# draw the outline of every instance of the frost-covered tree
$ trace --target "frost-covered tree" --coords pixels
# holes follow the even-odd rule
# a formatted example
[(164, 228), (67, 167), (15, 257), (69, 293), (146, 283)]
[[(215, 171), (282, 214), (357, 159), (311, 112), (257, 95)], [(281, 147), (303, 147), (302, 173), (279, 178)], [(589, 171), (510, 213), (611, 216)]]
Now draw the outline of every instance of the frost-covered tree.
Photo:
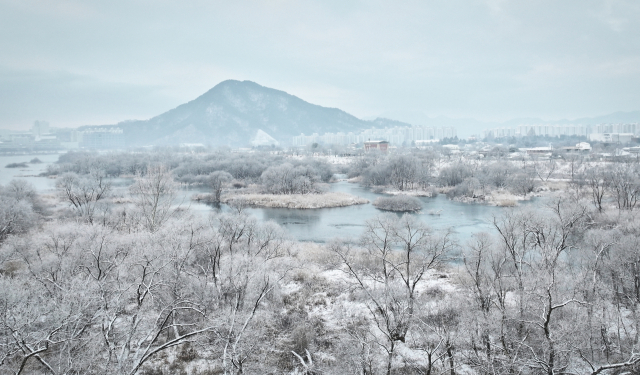
[(24, 233), (36, 224), (36, 217), (30, 204), (24, 200), (16, 200), (10, 197), (0, 197), (0, 243), (10, 235), (15, 234)]
[(401, 191), (412, 189), (418, 179), (419, 169), (416, 159), (410, 155), (398, 155), (398, 156), (389, 157), (388, 166), (390, 174), (389, 179), (392, 186)]
[(318, 191), (316, 184), (320, 180), (316, 170), (309, 166), (299, 166), (295, 167), (287, 162), (278, 166), (270, 167), (262, 173), (261, 179), (265, 192), (273, 194), (303, 194), (314, 193)]
[(42, 206), (38, 198), (32, 185), (23, 180), (13, 180), (5, 187), (0, 186), (0, 243), (10, 235), (24, 233), (37, 224), (37, 216), (34, 207), (41, 211)]
[(636, 163), (615, 163), (612, 169), (607, 172), (607, 178), (609, 182), (609, 188), (616, 201), (618, 208), (621, 209), (631, 210), (635, 208), (640, 198), (640, 176), (639, 178), (640, 168)]
[(150, 231), (155, 231), (175, 212), (172, 208), (177, 192), (178, 187), (172, 176), (172, 174), (165, 165), (147, 166), (146, 174), (138, 174), (129, 189), (136, 208), (140, 212), (145, 228)]
[(428, 272), (440, 266), (454, 247), (449, 232), (436, 233), (414, 217), (406, 213), (399, 222), (396, 215), (387, 214), (378, 216), (368, 221), (360, 242), (362, 249), (351, 245), (335, 242), (330, 246), (356, 287), (364, 293), (364, 302), (369, 312), (369, 317), (376, 328), (374, 336), (378, 337), (378, 345), (383, 349), (386, 359), (384, 372), (391, 375), (398, 342), (406, 342), (408, 332), (416, 322), (417, 310), (417, 301), (421, 294), (421, 287), (425, 281)]
[(584, 180), (593, 204), (600, 213), (604, 210), (603, 201), (606, 193), (609, 189), (611, 183), (605, 170), (594, 166), (586, 169), (583, 175), (581, 176)]
[(230, 173), (223, 171), (216, 171), (208, 175), (207, 181), (207, 186), (211, 189), (212, 193), (213, 202), (220, 202), (222, 190), (225, 184), (232, 180), (232, 176)]
[(92, 169), (88, 175), (81, 175), (71, 172), (65, 173), (57, 179), (56, 185), (63, 199), (67, 201), (76, 214), (83, 219), (89, 222), (93, 222), (98, 205), (107, 197), (111, 190), (111, 183), (105, 176), (103, 171), (96, 169)]

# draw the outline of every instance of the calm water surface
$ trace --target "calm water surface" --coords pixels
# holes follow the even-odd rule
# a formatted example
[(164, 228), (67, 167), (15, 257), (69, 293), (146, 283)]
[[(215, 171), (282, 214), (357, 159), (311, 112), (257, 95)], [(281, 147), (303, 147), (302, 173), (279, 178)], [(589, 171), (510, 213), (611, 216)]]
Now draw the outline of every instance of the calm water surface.
[[(58, 160), (59, 154), (37, 154), (33, 155), (22, 155), (0, 156), (0, 185), (5, 185), (14, 179), (24, 179), (29, 182), (41, 193), (47, 193), (52, 192), (55, 188), (55, 180), (44, 177), (38, 177), (36, 176), (45, 171), (48, 165)], [(5, 168), (6, 165), (14, 163), (23, 163), (27, 163), (27, 168)], [(33, 164), (28, 162), (37, 157), (43, 163)]]
[[(357, 239), (364, 230), (365, 221), (383, 212), (368, 204), (336, 208), (314, 209), (254, 208), (247, 209), (250, 214), (263, 221), (272, 220), (286, 229), (293, 238), (303, 241), (327, 242), (334, 238)], [(461, 241), (468, 239), (473, 233), (492, 230), (491, 221), (493, 216), (503, 213), (505, 208), (475, 204), (466, 204), (448, 200), (443, 194), (433, 198), (420, 197), (423, 204), (423, 210), (414, 214), (436, 230), (451, 229)], [(0, 156), (0, 185), (5, 185), (14, 178), (23, 178), (31, 183), (40, 193), (52, 193), (55, 188), (55, 180), (44, 177), (33, 177), (46, 170), (47, 165), (58, 160), (58, 154), (41, 155)], [(366, 198), (371, 202), (384, 195), (372, 192), (356, 184), (341, 181), (331, 184), (331, 191), (342, 192)], [(194, 189), (185, 189), (178, 199), (182, 206), (207, 216), (214, 209), (206, 204), (189, 201), (190, 196), (204, 191), (201, 187)], [(44, 163), (38, 164), (28, 164), (28, 168), (4, 168), (9, 163), (28, 162), (37, 156)], [(117, 179), (113, 185), (117, 187), (123, 187), (131, 183), (131, 179)], [(224, 211), (230, 209), (224, 205), (220, 208)], [(439, 215), (429, 214), (441, 210)]]
[[(334, 208), (300, 210), (279, 208), (254, 208), (247, 210), (260, 220), (272, 220), (284, 227), (295, 238), (302, 241), (327, 242), (336, 237), (356, 240), (364, 230), (365, 221), (385, 211), (378, 210), (369, 202), (368, 204)], [(467, 240), (474, 232), (488, 231), (492, 230), (491, 223), (493, 215), (500, 215), (505, 208), (475, 204), (466, 204), (448, 200), (443, 194), (433, 198), (420, 197), (423, 204), (423, 210), (414, 214), (433, 228), (442, 230), (451, 229), (460, 240)], [(345, 181), (340, 181), (331, 185), (331, 191), (344, 192), (365, 198), (372, 202), (384, 194), (377, 194), (359, 186)], [(441, 210), (440, 215), (433, 215), (428, 213)], [(395, 213), (400, 217), (402, 213)]]

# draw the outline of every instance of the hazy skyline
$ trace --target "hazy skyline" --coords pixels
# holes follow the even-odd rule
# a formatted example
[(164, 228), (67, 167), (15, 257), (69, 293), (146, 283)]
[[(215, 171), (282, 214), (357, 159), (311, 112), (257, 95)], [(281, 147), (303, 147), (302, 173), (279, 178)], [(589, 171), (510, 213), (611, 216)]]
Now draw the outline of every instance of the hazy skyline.
[(248, 80), (286, 92), (318, 105), (337, 107), (363, 119), (384, 115), (404, 121), (414, 115), (472, 117), (483, 120), (505, 120), (516, 117), (573, 118), (640, 109), (640, 1), (537, 1), (481, 0), (457, 1), (240, 1), (94, 1), (0, 0), (0, 128), (29, 129), (34, 120), (45, 120), (58, 127), (114, 123), (129, 119), (148, 119), (195, 98), (226, 79)]

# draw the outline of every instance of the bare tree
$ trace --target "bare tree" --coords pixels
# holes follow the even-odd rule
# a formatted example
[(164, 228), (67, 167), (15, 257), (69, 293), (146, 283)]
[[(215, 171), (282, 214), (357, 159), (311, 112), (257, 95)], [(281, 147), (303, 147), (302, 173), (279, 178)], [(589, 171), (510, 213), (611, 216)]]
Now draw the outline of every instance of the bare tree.
[(140, 210), (145, 227), (150, 231), (155, 231), (176, 211), (171, 209), (177, 193), (177, 185), (174, 181), (171, 173), (165, 165), (148, 166), (145, 176), (139, 173), (130, 188), (130, 192), (134, 200), (136, 207)]
[(472, 172), (471, 168), (467, 165), (463, 163), (459, 162), (455, 164), (441, 169), (438, 178), (441, 184), (445, 186), (455, 186), (459, 184), (466, 178), (472, 176)]
[(388, 162), (388, 166), (390, 170), (390, 182), (395, 188), (401, 191), (412, 189), (418, 178), (418, 166), (415, 159), (410, 155), (391, 156)]
[(480, 170), (476, 175), (483, 185), (488, 185), (497, 188), (503, 188), (508, 186), (509, 178), (512, 175), (518, 172), (518, 168), (515, 168), (509, 161), (498, 161), (490, 164), (482, 163)]
[(537, 185), (533, 174), (531, 170), (526, 169), (520, 172), (514, 173), (507, 181), (507, 185), (510, 191), (516, 194), (524, 196), (534, 191)]
[[(585, 340), (585, 345), (580, 350), (580, 356), (590, 368), (592, 374), (616, 373), (614, 370), (635, 369), (640, 362), (640, 356), (637, 352), (637, 347), (640, 342), (639, 330), (640, 324), (640, 278), (638, 270), (640, 270), (640, 245), (637, 234), (624, 234), (614, 229), (609, 231), (597, 230), (588, 235), (590, 255), (587, 270), (591, 280), (585, 281), (585, 285), (589, 286), (590, 291), (587, 295), (595, 308), (589, 310), (589, 322), (596, 323), (591, 340)], [(601, 296), (609, 297), (605, 300), (597, 300)]]
[(176, 223), (162, 231), (137, 233), (122, 237), (115, 243), (107, 233), (98, 233), (90, 238), (90, 242), (82, 246), (87, 254), (83, 269), (100, 298), (98, 321), (102, 345), (99, 349), (101, 362), (100, 367), (115, 373), (133, 375), (160, 353), (174, 347), (191, 341), (200, 336), (212, 331), (214, 327), (206, 321), (208, 312), (205, 307), (203, 296), (200, 292), (201, 282), (199, 275), (191, 269), (195, 254), (206, 240), (206, 226), (193, 223)]
[(607, 178), (609, 182), (609, 189), (612, 191), (617, 203), (619, 209), (624, 209), (631, 210), (636, 207), (637, 202), (640, 197), (640, 178), (637, 176), (640, 170), (636, 164), (628, 163), (616, 163), (611, 170), (607, 174)]
[(555, 160), (551, 159), (546, 160), (546, 161), (534, 159), (533, 166), (535, 173), (542, 182), (546, 182), (552, 175), (556, 170), (558, 166)]
[(270, 167), (264, 171), (261, 177), (263, 186), (266, 192), (273, 194), (304, 194), (317, 192), (316, 183), (320, 180), (316, 170), (309, 166), (300, 166), (294, 167), (289, 163), (285, 163), (281, 165)]
[[(12, 278), (1, 277), (0, 282), (0, 327), (2, 339), (0, 346), (0, 368), (13, 374), (36, 373), (49, 373), (54, 374), (81, 371), (84, 365), (72, 354), (86, 344), (86, 329), (90, 326), (92, 317), (87, 312), (86, 306), (89, 301), (76, 294), (81, 291), (77, 286), (66, 293), (50, 294), (43, 285), (34, 279)], [(64, 287), (73, 287), (65, 283)]]
[(580, 173), (584, 166), (584, 155), (577, 153), (564, 153), (562, 156), (564, 160), (568, 163), (571, 181), (573, 181), (576, 176)]
[(16, 200), (12, 198), (3, 196), (4, 197), (0, 197), (0, 243), (2, 243), (8, 236), (13, 234), (24, 233), (36, 224), (36, 217), (30, 204), (23, 200)]
[(278, 259), (288, 253), (288, 242), (282, 231), (269, 223), (258, 225), (253, 218), (243, 212), (230, 214), (223, 214), (215, 220), (214, 225), (217, 233), (207, 257), (212, 264), (206, 267), (213, 273), (215, 289), (208, 302), (209, 306), (217, 312), (209, 318), (213, 323), (225, 373), (243, 374), (249, 361), (253, 358), (257, 349), (264, 326), (256, 324), (264, 317), (265, 303), (272, 291), (288, 271), (287, 267), (278, 263)]
[(386, 354), (386, 373), (391, 374), (397, 342), (405, 342), (408, 330), (414, 322), (416, 303), (419, 288), (425, 280), (427, 272), (436, 268), (443, 262), (454, 245), (448, 232), (441, 234), (435, 234), (421, 222), (410, 215), (405, 215), (398, 222), (396, 216), (387, 214), (378, 216), (367, 222), (367, 228), (360, 241), (365, 251), (361, 251), (348, 244), (333, 242), (331, 248), (345, 268), (345, 272), (352, 278), (356, 286), (366, 294), (365, 300), (373, 323), (384, 339), (379, 344)]
[[(499, 251), (503, 253), (494, 258), (492, 270), (494, 305), (506, 315), (507, 321), (517, 322), (514, 328), (504, 340), (503, 351), (514, 365), (525, 366), (543, 373), (553, 374), (565, 372), (571, 366), (575, 353), (572, 349), (579, 342), (577, 337), (568, 332), (563, 319), (581, 320), (585, 303), (579, 288), (580, 270), (569, 261), (572, 249), (580, 244), (587, 209), (557, 199), (540, 213), (529, 210), (518, 210), (507, 213), (500, 220), (494, 219), (494, 225), (498, 233)], [(512, 308), (503, 298), (511, 294), (516, 302)], [(483, 278), (474, 275), (474, 289), (478, 290), (477, 285), (487, 285), (477, 282)], [(522, 353), (521, 348), (527, 348), (527, 356)], [(475, 261), (472, 265), (482, 264)], [(485, 292), (476, 294), (481, 297)]]
[(24, 200), (32, 202), (37, 196), (35, 188), (31, 184), (24, 180), (20, 179), (11, 180), (4, 190), (4, 193), (9, 195), (18, 200)]
[(609, 187), (610, 182), (607, 177), (604, 173), (604, 171), (596, 167), (591, 167), (586, 170), (584, 176), (586, 184), (589, 189), (592, 202), (598, 211), (602, 212), (604, 208), (603, 205), (603, 200), (606, 193)]
[(580, 307), (584, 302), (579, 294), (575, 283), (574, 268), (562, 259), (579, 240), (586, 211), (585, 207), (568, 206), (558, 199), (549, 208), (550, 217), (537, 217), (529, 223), (528, 228), (531, 238), (530, 245), (535, 256), (530, 259), (531, 270), (537, 281), (525, 291), (533, 304), (532, 310), (538, 312), (530, 318), (531, 332), (539, 335), (540, 343), (528, 346), (533, 358), (528, 364), (529, 367), (539, 369), (550, 375), (565, 371), (571, 364), (571, 349), (575, 344), (574, 340), (566, 326), (561, 323), (562, 319), (573, 316), (574, 320), (581, 315)]
[(71, 206), (78, 215), (89, 222), (93, 222), (96, 208), (100, 201), (107, 197), (111, 189), (111, 183), (107, 180), (103, 171), (95, 169), (92, 169), (90, 173), (86, 176), (80, 176), (72, 172), (66, 173), (59, 177), (56, 183), (57, 188), (60, 190), (63, 197)]
[(84, 349), (93, 346), (89, 343), (98, 341), (96, 332), (91, 330), (96, 318), (97, 306), (97, 296), (93, 294), (91, 286), (85, 283), (79, 270), (79, 254), (73, 246), (78, 237), (75, 229), (64, 226), (53, 232), (36, 233), (27, 240), (13, 241), (10, 245), (20, 266), (11, 278), (1, 279), (8, 287), (0, 298), (3, 311), (3, 329), (8, 331), (3, 338), (11, 337), (13, 344), (6, 346), (12, 355), (7, 358), (6, 365), (10, 368), (15, 365), (14, 373), (41, 371), (45, 373), (62, 374), (75, 372), (80, 373), (88, 371), (92, 363), (81, 357), (90, 353)]
[(213, 202), (220, 202), (221, 195), (223, 187), (227, 183), (232, 180), (232, 175), (227, 172), (223, 171), (216, 171), (208, 175), (207, 183), (208, 187), (212, 190)]

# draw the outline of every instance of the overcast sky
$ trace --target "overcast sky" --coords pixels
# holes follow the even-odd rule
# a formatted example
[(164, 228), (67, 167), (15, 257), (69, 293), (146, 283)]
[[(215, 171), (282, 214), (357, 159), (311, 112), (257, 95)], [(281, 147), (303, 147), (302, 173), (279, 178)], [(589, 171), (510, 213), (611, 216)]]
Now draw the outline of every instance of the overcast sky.
[(315, 104), (340, 108), (363, 119), (383, 115), (401, 118), (417, 113), (433, 116), (470, 117), (486, 120), (505, 120), (516, 117), (533, 116), (551, 119), (583, 117), (640, 109), (640, 0), (546, 0), (333, 1), (93, 0), (89, 1), (39, 0), (0, 0), (0, 128), (29, 128), (36, 119), (49, 121), (55, 127), (116, 123), (128, 119), (147, 119), (195, 98), (225, 79), (249, 80), (287, 92)]

